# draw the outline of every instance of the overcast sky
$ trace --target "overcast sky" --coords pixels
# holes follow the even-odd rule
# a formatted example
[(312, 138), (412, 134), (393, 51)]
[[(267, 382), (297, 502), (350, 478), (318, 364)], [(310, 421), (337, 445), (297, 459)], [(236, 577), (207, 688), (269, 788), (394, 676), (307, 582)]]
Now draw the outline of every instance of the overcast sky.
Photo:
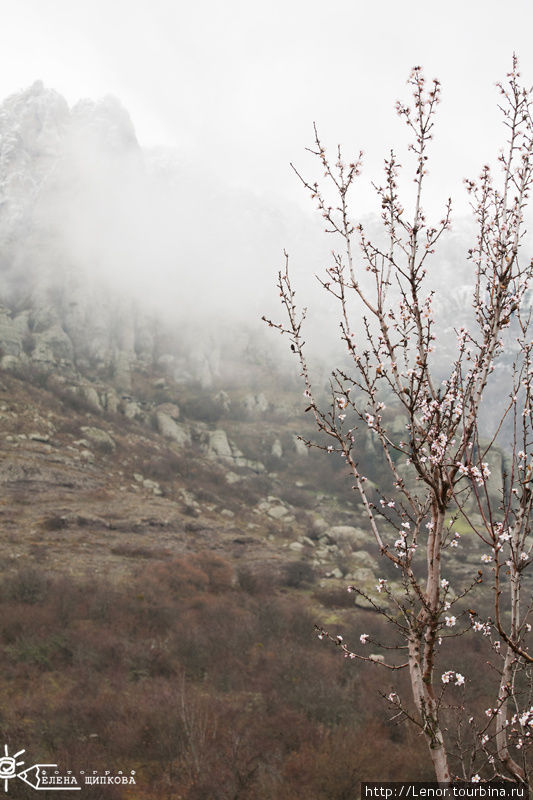
[(405, 81), (412, 65), (422, 63), (429, 77), (439, 77), (445, 89), (435, 144), (434, 184), (440, 195), (461, 195), (461, 177), (477, 172), (479, 165), (496, 151), (500, 139), (494, 85), (509, 67), (513, 50), (520, 56), (523, 75), (533, 81), (533, 4), (527, 0), (450, 0), (446, 2), (381, 0), (271, 0), (261, 3), (250, 0), (44, 0), (4, 0), (0, 38), (0, 96), (5, 96), (41, 79), (73, 103), (82, 96), (118, 95), (131, 114), (141, 146), (176, 145), (190, 160), (200, 161), (218, 177), (262, 194), (282, 195), (299, 202), (303, 194), (288, 166), (291, 160), (306, 166), (304, 147), (311, 143), (312, 121), (316, 120), (326, 141), (366, 152), (368, 178), (375, 177), (384, 153), (402, 138), (402, 127), (394, 112), (394, 100), (406, 96)]

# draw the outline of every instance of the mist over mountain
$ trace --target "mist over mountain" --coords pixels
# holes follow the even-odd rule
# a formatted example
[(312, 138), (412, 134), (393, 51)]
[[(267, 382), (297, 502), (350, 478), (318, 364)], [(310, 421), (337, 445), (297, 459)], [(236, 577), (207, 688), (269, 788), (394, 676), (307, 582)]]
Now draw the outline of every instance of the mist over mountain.
[[(272, 198), (221, 185), (206, 169), (178, 149), (142, 149), (127, 111), (115, 97), (80, 101), (70, 108), (60, 94), (38, 82), (5, 100), (0, 108), (0, 298), (5, 307), (1, 317), (2, 367), (12, 365), (14, 359), (38, 363), (41, 368), (61, 365), (83, 370), (90, 365), (120, 373), (123, 385), (130, 385), (126, 374), (135, 359), (170, 364), (175, 378), (200, 381), (206, 385), (235, 378), (246, 382), (246, 362), (268, 371), (273, 366), (296, 373), (283, 344), (260, 320), (262, 313), (281, 320), (275, 273), (284, 265), (283, 248), (289, 252), (298, 303), (310, 306), (307, 336), (323, 381), (334, 364), (343, 362), (344, 352), (338, 341), (338, 313), (331, 298), (321, 290), (314, 276), (328, 266), (329, 250), (338, 243), (324, 235), (317, 217)], [(474, 234), (470, 221), (459, 219), (444, 240), (431, 267), (428, 289), (435, 291), (434, 308), (440, 324), (434, 364), (445, 371), (455, 349), (455, 326), (471, 323), (472, 268), (465, 256)], [(370, 213), (363, 219), (366, 235), (379, 242), (381, 235), (379, 217)], [(353, 325), (361, 326), (361, 308), (353, 306)]]
[[(227, 194), (209, 181), (209, 176), (187, 168), (173, 151), (141, 151), (130, 118), (118, 100), (81, 101), (70, 110), (61, 96), (37, 82), (31, 88), (7, 99), (0, 109), (0, 236), (3, 243), (0, 266), (0, 297), (14, 313), (45, 313), (71, 338), (77, 355), (111, 358), (111, 350), (129, 352), (149, 349), (141, 329), (161, 325), (187, 339), (187, 350), (213, 346), (212, 335), (216, 331), (222, 343), (236, 322), (260, 328), (259, 312), (267, 310), (275, 293), (273, 277), (282, 222), (280, 215), (254, 197)], [(23, 336), (24, 322), (17, 322)]]
[(108, 97), (96, 102), (84, 100), (69, 109), (63, 98), (37, 81), (31, 88), (7, 99), (0, 108), (0, 193), (2, 207), (0, 225), (3, 240), (20, 249), (28, 232), (56, 256), (56, 270), (105, 280), (117, 287), (173, 313), (175, 302), (181, 315), (192, 304), (202, 305), (206, 311), (251, 319), (252, 310), (243, 310), (255, 296), (258, 310), (274, 294), (272, 278), (282, 259), (284, 241), (290, 245), (310, 235), (304, 215), (294, 209), (280, 209), (267, 199), (221, 185), (198, 163), (192, 163), (176, 149), (140, 149), (129, 115), (116, 98)]

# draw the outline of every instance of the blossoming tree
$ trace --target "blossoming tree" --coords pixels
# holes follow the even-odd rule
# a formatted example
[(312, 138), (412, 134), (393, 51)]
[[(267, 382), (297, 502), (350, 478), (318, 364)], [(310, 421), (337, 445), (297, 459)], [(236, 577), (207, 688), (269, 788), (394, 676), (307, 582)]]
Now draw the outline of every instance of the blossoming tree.
[[(409, 81), (413, 96), (410, 105), (397, 104), (397, 111), (410, 130), (416, 192), (411, 210), (401, 203), (398, 177), (400, 165), (394, 152), (385, 162), (384, 183), (375, 187), (381, 204), (382, 240), (373, 241), (349, 213), (350, 192), (361, 170), (361, 156), (347, 164), (339, 147), (332, 162), (315, 129), (314, 153), (324, 174), (323, 185), (298, 175), (317, 203), (327, 228), (341, 243), (320, 283), (338, 304), (341, 337), (350, 366), (332, 371), (330, 401), (321, 402), (308, 364), (303, 334), (305, 311), (297, 308), (287, 260), (279, 276), (279, 290), (288, 321), (282, 324), (265, 321), (290, 337), (291, 348), (299, 360), (308, 405), (321, 437), (310, 445), (341, 455), (350, 470), (378, 552), (398, 570), (398, 582), (380, 579), (375, 594), (350, 586), (390, 623), (391, 637), (376, 668), (409, 671), (412, 699), (390, 692), (386, 698), (395, 714), (409, 718), (423, 732), (438, 781), (460, 777), (474, 781), (497, 776), (509, 780), (527, 782), (527, 753), (533, 714), (520, 687), (532, 661), (527, 642), (529, 605), (524, 593), (525, 572), (533, 559), (530, 522), (533, 462), (531, 420), (533, 369), (527, 298), (533, 269), (530, 262), (521, 258), (525, 210), (532, 181), (533, 147), (531, 92), (521, 87), (517, 61), (498, 92), (508, 140), (499, 157), (501, 175), (496, 179), (486, 165), (477, 180), (467, 180), (478, 235), (467, 255), (473, 274), (472, 325), (457, 328), (454, 355), (446, 366), (433, 357), (437, 325), (432, 308), (433, 292), (428, 288), (433, 254), (450, 226), (451, 200), (437, 225), (428, 221), (422, 207), (430, 142), (441, 90), (438, 80), (427, 86), (420, 66), (413, 69)], [(482, 721), (465, 713), (470, 737), (457, 749), (452, 728), (446, 722), (445, 692), (458, 692), (471, 679), (454, 669), (436, 671), (443, 639), (460, 634), (484, 635), (499, 659), (498, 693)], [(452, 589), (445, 573), (457, 550), (459, 517), (486, 546), (481, 567), (464, 586)], [(513, 347), (512, 383), (494, 430), (481, 431), (480, 412), (496, 364), (510, 339)], [(392, 492), (373, 486), (360, 469), (360, 439), (370, 431), (380, 446), (394, 487)], [(512, 430), (508, 468), (496, 497), (490, 485), (489, 453), (503, 425)], [(319, 637), (334, 641), (348, 659), (368, 659), (364, 647), (371, 637), (363, 632), (358, 648), (345, 642), (343, 637), (319, 628)], [(470, 591), (489, 591), (492, 611), (486, 619), (464, 604)], [(406, 429), (403, 437), (390, 427), (385, 405), (391, 404), (403, 414)], [(452, 772), (449, 754), (454, 746), (460, 766)], [(332, 188), (336, 199), (332, 206), (325, 197)]]

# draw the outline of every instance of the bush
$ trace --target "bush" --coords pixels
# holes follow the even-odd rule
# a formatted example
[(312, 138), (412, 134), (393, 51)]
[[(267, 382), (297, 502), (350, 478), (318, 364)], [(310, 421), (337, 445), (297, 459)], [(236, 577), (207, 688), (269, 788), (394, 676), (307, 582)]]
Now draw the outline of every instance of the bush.
[(293, 588), (298, 588), (305, 585), (309, 585), (315, 582), (316, 576), (314, 569), (308, 561), (293, 561), (283, 566), (282, 585)]
[(3, 598), (10, 600), (32, 605), (42, 601), (45, 597), (47, 586), (47, 580), (40, 571), (32, 567), (23, 567), (15, 574), (7, 578), (4, 583), (1, 591)]
[(68, 522), (66, 518), (58, 514), (53, 514), (46, 517), (41, 524), (42, 529), (46, 531), (54, 531), (63, 529), (68, 526)]

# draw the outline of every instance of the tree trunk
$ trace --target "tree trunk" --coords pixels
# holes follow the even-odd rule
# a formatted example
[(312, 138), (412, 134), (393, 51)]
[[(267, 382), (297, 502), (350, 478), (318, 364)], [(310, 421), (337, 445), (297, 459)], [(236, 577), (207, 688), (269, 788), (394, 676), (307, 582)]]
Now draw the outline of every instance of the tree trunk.
[(415, 705), (420, 716), (423, 733), (428, 746), (437, 782), (450, 782), (451, 778), (443, 736), (439, 726), (436, 705), (432, 685), (424, 681), (422, 671), (421, 660), (421, 638), (417, 634), (412, 634), (409, 639), (409, 666), (411, 683)]

